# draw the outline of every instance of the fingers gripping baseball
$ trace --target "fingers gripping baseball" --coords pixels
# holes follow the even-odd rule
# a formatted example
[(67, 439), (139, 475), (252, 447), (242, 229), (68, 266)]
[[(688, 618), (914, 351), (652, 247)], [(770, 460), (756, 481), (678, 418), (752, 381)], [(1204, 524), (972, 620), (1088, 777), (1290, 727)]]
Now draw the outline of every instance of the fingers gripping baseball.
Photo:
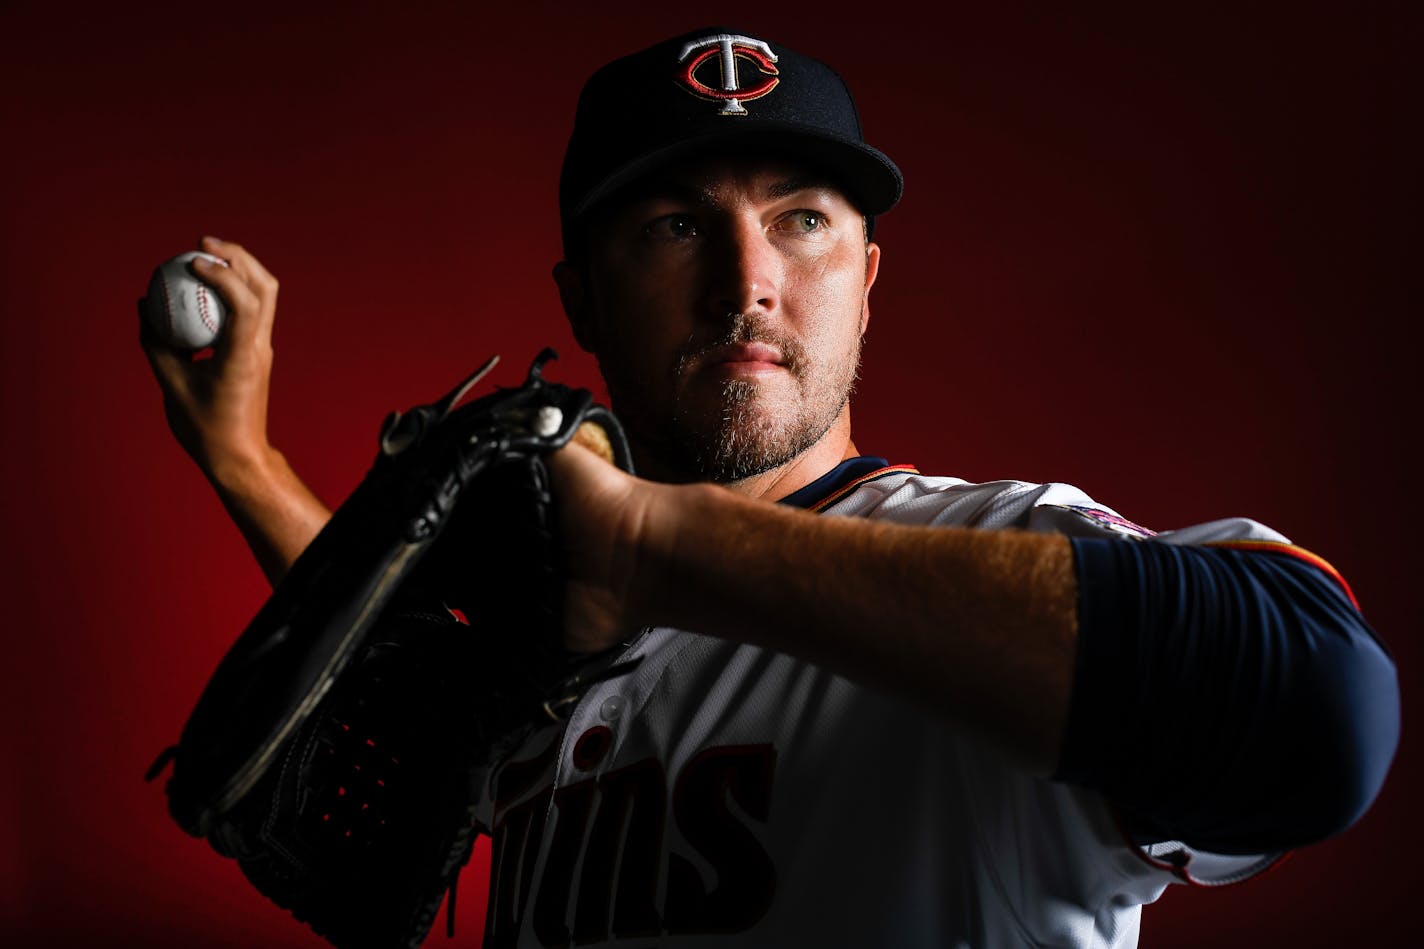
[(206, 236), (201, 243), (202, 249), (227, 261), (230, 267), (225, 268), (204, 262), (195, 264), (201, 277), (215, 286), (235, 309), (229, 333), (218, 342), (235, 351), (270, 348), (279, 284), (275, 277), (250, 253), (238, 244)]
[(212, 359), (196, 359), (168, 348), (145, 326), (140, 340), (164, 394), (166, 415), (172, 432), (186, 451), (211, 478), (222, 479), (232, 470), (259, 462), (269, 450), (266, 430), (267, 404), (272, 362), (271, 332), (275, 316), (278, 282), (255, 258), (240, 245), (205, 236), (200, 249), (228, 262), (228, 267), (197, 259), (192, 263), (195, 275), (215, 288), (229, 306), (228, 324), (215, 342)]

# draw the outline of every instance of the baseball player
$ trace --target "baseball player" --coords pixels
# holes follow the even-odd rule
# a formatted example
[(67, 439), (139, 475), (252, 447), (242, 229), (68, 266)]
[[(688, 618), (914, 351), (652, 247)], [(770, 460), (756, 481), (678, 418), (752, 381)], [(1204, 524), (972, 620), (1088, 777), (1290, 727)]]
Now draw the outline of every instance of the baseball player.
[[(571, 445), (554, 458), (568, 569), (568, 644), (586, 650), (621, 644), (637, 671), (591, 688), (564, 726), (547, 728), (488, 774), (480, 821), (494, 841), (486, 946), (1135, 946), (1140, 909), (1175, 879), (1220, 884), (1251, 877), (1290, 849), (1342, 831), (1367, 808), (1385, 777), (1398, 735), (1398, 692), (1392, 659), (1360, 615), (1345, 581), (1323, 560), (1254, 520), (1232, 519), (1154, 534), (1068, 485), (961, 481), (861, 454), (851, 439), (849, 397), (880, 259), (872, 221), (899, 201), (902, 176), (891, 160), (864, 142), (848, 90), (829, 67), (757, 35), (717, 28), (687, 34), (609, 64), (585, 84), (559, 187), (565, 252), (553, 275), (579, 345), (595, 354), (637, 457), (638, 479)], [(202, 247), (232, 265), (199, 269), (231, 303), (233, 343), (217, 359), (195, 364), (146, 344), (175, 433), (210, 479), (274, 582), (329, 516), (266, 439), (266, 398), (277, 284), (243, 247), (208, 238)]]

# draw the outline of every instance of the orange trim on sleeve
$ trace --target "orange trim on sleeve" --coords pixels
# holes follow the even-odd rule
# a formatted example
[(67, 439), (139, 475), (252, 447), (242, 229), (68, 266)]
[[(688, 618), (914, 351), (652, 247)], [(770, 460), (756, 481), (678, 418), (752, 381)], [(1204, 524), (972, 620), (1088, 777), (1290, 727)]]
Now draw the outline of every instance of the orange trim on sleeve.
[(1360, 611), (1360, 606), (1349, 584), (1338, 570), (1322, 557), (1306, 549), (1287, 543), (1257, 540), (1210, 542), (1206, 546), (1277, 553), (1294, 557), (1323, 571), (1338, 583), (1356, 609)]
[(848, 483), (821, 500), (805, 509), (811, 512), (818, 513), (845, 497), (860, 486), (868, 482), (885, 476), (889, 474), (901, 472), (915, 474), (921, 473), (915, 466), (906, 464), (890, 466), (878, 469)]

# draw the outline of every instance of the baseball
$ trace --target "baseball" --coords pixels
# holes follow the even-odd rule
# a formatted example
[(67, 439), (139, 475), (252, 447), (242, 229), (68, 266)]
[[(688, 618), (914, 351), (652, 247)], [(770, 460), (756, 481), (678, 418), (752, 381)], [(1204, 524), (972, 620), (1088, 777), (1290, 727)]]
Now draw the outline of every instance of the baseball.
[(163, 263), (156, 268), (150, 281), (144, 307), (146, 317), (162, 341), (173, 348), (183, 350), (198, 350), (212, 345), (227, 320), (227, 305), (215, 289), (202, 281), (192, 271), (190, 261), (199, 257), (226, 266), (226, 262), (212, 255), (194, 251), (181, 254)]

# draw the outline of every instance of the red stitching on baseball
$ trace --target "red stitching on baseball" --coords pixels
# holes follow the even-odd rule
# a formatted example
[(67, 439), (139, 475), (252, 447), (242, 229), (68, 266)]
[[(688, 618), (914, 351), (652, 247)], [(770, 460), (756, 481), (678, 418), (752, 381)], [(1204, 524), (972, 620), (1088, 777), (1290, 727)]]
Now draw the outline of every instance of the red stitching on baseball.
[(209, 313), (208, 304), (208, 298), (209, 292), (206, 286), (200, 284), (198, 290), (198, 297), (200, 317), (209, 331), (215, 334), (217, 329)]

